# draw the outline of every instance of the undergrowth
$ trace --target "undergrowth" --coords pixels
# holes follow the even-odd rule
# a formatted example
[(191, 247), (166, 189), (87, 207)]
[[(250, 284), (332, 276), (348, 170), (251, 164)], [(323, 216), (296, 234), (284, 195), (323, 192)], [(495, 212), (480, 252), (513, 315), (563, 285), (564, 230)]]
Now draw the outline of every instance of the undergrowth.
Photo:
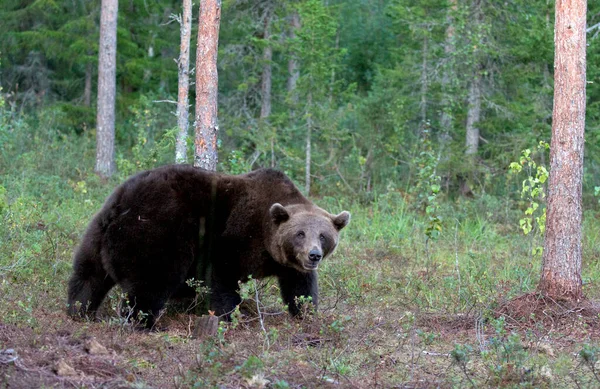
[[(199, 342), (195, 352), (168, 384), (174, 387), (211, 387), (220, 385), (281, 388), (335, 385), (369, 387), (448, 385), (456, 387), (591, 387), (600, 385), (598, 360), (600, 349), (589, 323), (577, 320), (567, 329), (521, 328), (511, 318), (493, 315), (496, 307), (503, 301), (535, 289), (540, 275), (539, 255), (531, 256), (531, 248), (541, 246), (541, 236), (520, 234), (518, 200), (500, 199), (484, 194), (472, 200), (448, 200), (438, 193), (437, 179), (424, 186), (426, 192), (435, 191), (435, 207), (425, 213), (411, 205), (411, 196), (395, 188), (375, 196), (368, 205), (349, 198), (317, 197), (314, 202), (334, 213), (346, 208), (352, 212), (352, 223), (343, 231), (338, 252), (320, 269), (321, 310), (297, 321), (287, 318), (275, 282), (249, 280), (240, 291), (253, 309), (235, 316), (231, 323), (221, 323), (216, 337)], [(36, 334), (59, 328), (68, 320), (64, 314), (49, 327), (43, 313), (64, 312), (66, 283), (71, 270), (72, 253), (91, 217), (100, 208), (106, 196), (125, 176), (121, 175), (103, 183), (93, 172), (94, 133), (71, 136), (52, 130), (52, 112), (45, 113), (43, 130), (5, 112), (0, 127), (0, 225), (0, 324), (32, 329)], [(588, 297), (597, 298), (600, 269), (599, 227), (591, 210), (584, 217), (584, 290)], [(158, 164), (171, 146), (169, 133), (159, 142), (149, 142), (142, 126), (133, 152), (120, 155), (120, 166), (129, 173)], [(117, 319), (118, 309), (110, 309), (103, 323), (92, 323), (106, 331), (126, 328), (128, 322)], [(161, 339), (175, 349), (188, 341), (186, 335), (167, 335)], [(142, 375), (163, 359), (151, 362), (135, 358), (134, 370)], [(120, 296), (116, 290), (104, 305), (112, 305)], [(435, 239), (431, 239), (432, 217), (435, 217)], [(0, 342), (0, 350), (15, 346)], [(559, 340), (570, 335), (568, 343)]]

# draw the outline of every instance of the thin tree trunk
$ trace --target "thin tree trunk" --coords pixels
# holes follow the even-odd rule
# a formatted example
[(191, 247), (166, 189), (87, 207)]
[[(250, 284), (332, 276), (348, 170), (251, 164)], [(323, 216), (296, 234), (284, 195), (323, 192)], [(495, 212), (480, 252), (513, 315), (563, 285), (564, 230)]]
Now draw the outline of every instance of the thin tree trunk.
[(427, 93), (428, 89), (427, 66), (427, 60), (428, 40), (426, 35), (423, 40), (422, 64), (421, 85), (421, 100), (420, 104), (421, 114), (421, 121), (423, 127), (427, 120)]
[(260, 118), (264, 120), (270, 116), (271, 112), (271, 95), (272, 69), (271, 65), (272, 61), (272, 47), (270, 43), (270, 21), (271, 17), (268, 9), (265, 16), (263, 38), (266, 44), (263, 54), (263, 67), (261, 83), (261, 93), (262, 103), (261, 107)]
[[(268, 5), (265, 10), (263, 38), (266, 44), (263, 54), (263, 67), (261, 83), (261, 107), (260, 118), (262, 123), (266, 124), (271, 113), (271, 100), (272, 78), (272, 48), (270, 40), (271, 36), (270, 31), (271, 11)], [(273, 133), (270, 140), (271, 162), (271, 168), (275, 167), (274, 137)]]
[[(295, 95), (296, 85), (300, 75), (298, 62), (296, 56), (295, 58), (295, 53), (292, 53), (288, 62), (288, 73), (287, 88), (288, 94), (290, 94), (294, 102), (297, 100), (297, 96)], [(296, 39), (296, 32), (301, 26), (300, 21), (300, 17), (296, 9), (291, 16), (290, 31), (290, 39)]]
[(443, 69), (443, 73), (441, 82), (442, 94), (442, 99), (441, 104), (442, 110), (440, 120), (440, 124), (443, 140), (449, 136), (452, 127), (451, 102), (451, 96), (450, 91), (451, 83), (455, 76), (454, 60), (455, 46), (455, 33), (454, 20), (452, 13), (457, 8), (456, 0), (449, 0), (450, 6), (447, 18), (448, 22), (444, 47), (445, 59), (446, 63)]
[(481, 37), (481, 27), (483, 23), (483, 14), (480, 0), (473, 0), (474, 11), (473, 26), (476, 38), (472, 43), (475, 48), (472, 54), (474, 63), (472, 80), (469, 88), (467, 120), (466, 125), (466, 146), (465, 155), (476, 155), (478, 152), (480, 133), (478, 125), (481, 115), (482, 78), (481, 75), (483, 67), (479, 46), (483, 44)]
[(311, 113), (312, 97), (312, 93), (309, 93), (307, 97), (307, 105), (306, 124), (307, 128), (306, 147), (305, 172), (305, 192), (307, 196), (310, 194), (311, 182), (311, 143), (312, 121)]
[[(329, 103), (331, 106), (333, 99), (334, 88), (336, 76), (336, 67), (332, 65), (331, 73), (331, 77), (329, 89)], [(339, 50), (339, 46), (340, 32), (339, 27), (336, 32), (335, 50), (336, 54)]]
[(84, 94), (83, 98), (84, 106), (89, 107), (91, 106), (92, 83), (92, 63), (88, 62), (86, 65), (85, 75)]
[(555, 17), (555, 70), (553, 118), (550, 158), (550, 174), (548, 186), (548, 203), (541, 279), (538, 289), (545, 295), (554, 298), (564, 298), (577, 301), (583, 299), (581, 272), (582, 249), (581, 242), (583, 159), (584, 151), (584, 137), (586, 98), (586, 0), (556, 0)]
[(217, 66), (218, 40), (221, 11), (221, 0), (201, 0), (200, 6), (196, 65), (196, 106), (195, 129), (195, 149), (194, 166), (214, 171), (216, 170), (218, 158), (217, 147), (218, 124), (217, 118), (218, 77)]
[(103, 177), (109, 177), (115, 172), (114, 151), (115, 117), (116, 77), (117, 24), (118, 0), (102, 0), (101, 11), (99, 52), (98, 85), (97, 128), (96, 166), (95, 171)]
[(187, 159), (187, 141), (188, 133), (189, 113), (188, 109), (189, 105), (188, 99), (189, 85), (189, 67), (190, 45), (192, 10), (192, 0), (183, 0), (183, 12), (181, 20), (180, 36), (181, 34), (180, 53), (178, 61), (178, 93), (177, 116), (179, 132), (177, 133), (175, 163), (185, 163)]
[(479, 69), (477, 67), (470, 86), (468, 100), (468, 107), (466, 127), (466, 149), (465, 153), (468, 155), (475, 155), (478, 151), (480, 132), (478, 127), (478, 123), (480, 119), (481, 111), (481, 75)]

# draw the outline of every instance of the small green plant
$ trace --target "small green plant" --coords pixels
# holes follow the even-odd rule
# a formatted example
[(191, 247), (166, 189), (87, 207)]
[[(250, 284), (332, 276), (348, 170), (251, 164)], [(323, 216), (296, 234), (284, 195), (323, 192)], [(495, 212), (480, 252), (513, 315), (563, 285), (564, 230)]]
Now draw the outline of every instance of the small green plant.
[(600, 352), (600, 347), (593, 345), (585, 344), (578, 354), (581, 360), (583, 365), (587, 367), (591, 372), (595, 380), (600, 384), (600, 378), (598, 370), (596, 366), (598, 359), (598, 355)]
[(494, 328), (495, 334), (489, 341), (490, 349), (483, 352), (482, 355), (483, 359), (488, 362), (488, 371), (490, 374), (490, 380), (494, 385), (503, 386), (516, 384), (517, 385), (527, 387), (534, 386), (540, 383), (543, 379), (540, 374), (541, 368), (533, 363), (530, 355), (523, 345), (520, 335), (514, 332), (507, 333), (504, 315), (499, 318), (491, 320), (491, 324)]
[[(525, 235), (531, 233), (537, 225), (537, 231), (542, 237), (545, 230), (546, 215), (545, 198), (545, 183), (550, 175), (545, 166), (537, 163), (534, 159), (533, 153), (531, 149), (524, 149), (518, 162), (512, 162), (509, 166), (509, 170), (511, 174), (520, 174), (524, 169), (528, 176), (522, 182), (521, 198), (526, 200), (528, 204), (524, 217), (519, 220), (520, 227)], [(549, 148), (549, 144), (544, 141), (540, 141), (537, 147), (538, 153), (545, 153)], [(542, 251), (542, 247), (537, 246), (532, 249), (532, 254), (537, 255), (541, 255)]]
[(186, 285), (190, 287), (194, 290), (194, 299), (192, 303), (187, 308), (188, 311), (192, 311), (195, 307), (202, 303), (210, 291), (208, 287), (203, 284), (205, 283), (201, 280), (196, 280), (193, 278), (186, 280)]
[(264, 367), (264, 363), (261, 359), (254, 355), (250, 355), (242, 364), (236, 367), (236, 371), (241, 374), (245, 378), (251, 378), (255, 375), (261, 372)]
[(473, 388), (477, 387), (470, 376), (467, 368), (467, 364), (470, 359), (470, 354), (474, 351), (470, 345), (464, 345), (456, 344), (453, 349), (450, 353), (452, 360), (452, 364), (458, 366), (461, 371), (465, 376)]
[(224, 163), (223, 163), (225, 171), (230, 174), (240, 174), (245, 173), (251, 170), (251, 167), (249, 163), (247, 163), (242, 152), (238, 150), (232, 150)]
[(427, 217), (427, 223), (425, 229), (425, 234), (428, 240), (435, 240), (442, 231), (442, 220), (439, 211), (439, 201), (438, 196), (441, 188), (440, 183), (441, 178), (436, 172), (438, 160), (433, 149), (432, 143), (429, 136), (429, 128), (424, 128), (420, 151), (417, 156), (413, 159), (413, 163), (417, 170), (416, 177), (416, 185), (409, 191), (416, 195), (418, 200), (417, 204), (420, 211), (424, 212)]

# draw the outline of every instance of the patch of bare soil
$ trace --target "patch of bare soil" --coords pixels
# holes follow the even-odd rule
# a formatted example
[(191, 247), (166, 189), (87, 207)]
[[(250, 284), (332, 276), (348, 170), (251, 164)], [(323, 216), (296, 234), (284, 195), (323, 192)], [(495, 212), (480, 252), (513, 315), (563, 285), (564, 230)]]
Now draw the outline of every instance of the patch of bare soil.
[[(112, 324), (106, 322), (73, 321), (62, 312), (52, 312), (39, 310), (34, 313), (38, 324), (32, 327), (4, 323), (0, 317), (0, 388), (132, 388), (188, 388), (200, 377), (218, 377), (218, 373), (204, 360), (207, 354), (202, 352), (204, 341), (191, 338), (195, 315), (177, 314), (162, 318), (160, 322), (163, 331), (149, 332), (134, 330), (130, 325)], [(274, 369), (268, 377), (258, 376), (244, 377), (243, 372), (235, 373), (251, 355), (259, 355), (262, 335), (258, 321), (249, 321), (226, 333), (224, 345), (215, 349), (220, 371), (228, 374), (224, 388), (258, 388), (282, 379), (296, 387), (327, 388), (341, 387), (340, 379), (319, 372), (311, 362), (303, 359), (303, 350), (328, 346), (333, 340), (320, 334), (318, 322), (294, 323), (285, 315), (268, 318), (265, 324), (270, 328), (279, 328), (279, 336), (287, 340), (271, 346), (273, 353), (281, 352), (286, 358), (267, 362)], [(346, 381), (343, 387), (360, 387)]]

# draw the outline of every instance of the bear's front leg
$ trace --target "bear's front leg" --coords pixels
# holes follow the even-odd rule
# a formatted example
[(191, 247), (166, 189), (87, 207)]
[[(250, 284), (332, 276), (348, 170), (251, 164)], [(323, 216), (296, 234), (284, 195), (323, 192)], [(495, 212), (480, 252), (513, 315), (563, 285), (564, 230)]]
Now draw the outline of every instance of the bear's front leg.
[(289, 312), (292, 316), (296, 316), (302, 312), (301, 302), (297, 300), (301, 297), (310, 298), (315, 310), (318, 306), (318, 283), (316, 270), (306, 273), (300, 272), (293, 269), (286, 269), (286, 271), (278, 276), (282, 298), (284, 303), (288, 305)]
[(237, 291), (238, 287), (237, 283), (233, 284), (228, 284), (212, 283), (210, 295), (210, 306), (217, 316), (222, 316), (227, 320), (231, 320), (231, 315), (235, 309), (241, 302), (242, 300)]

